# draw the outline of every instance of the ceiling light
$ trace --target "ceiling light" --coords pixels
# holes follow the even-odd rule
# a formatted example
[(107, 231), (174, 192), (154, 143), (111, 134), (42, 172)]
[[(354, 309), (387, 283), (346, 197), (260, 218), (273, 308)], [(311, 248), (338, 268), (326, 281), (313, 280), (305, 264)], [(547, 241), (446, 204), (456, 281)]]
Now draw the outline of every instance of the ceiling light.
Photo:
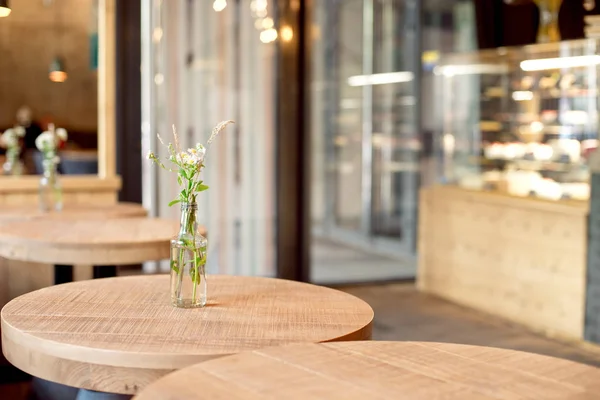
[(285, 25), (287, 26), (283, 26), (280, 30), (280, 35), (281, 39), (285, 42), (288, 42), (292, 40), (293, 36), (293, 29), (289, 26)]
[(272, 28), (270, 28), (260, 33), (260, 38), (261, 42), (265, 43), (269, 43), (274, 42), (277, 38), (278, 34), (276, 29)]
[(598, 65), (600, 64), (600, 55), (586, 55), (584, 56), (576, 56), (556, 58), (540, 59), (522, 61), (520, 64), (521, 69), (525, 71), (536, 71), (558, 69), (566, 68), (583, 67)]
[(9, 0), (0, 0), (0, 17), (6, 17), (10, 15), (11, 11), (11, 9), (9, 5)]
[(50, 65), (49, 75), (49, 79), (53, 82), (62, 83), (67, 79), (68, 75), (65, 67), (64, 62), (60, 57), (56, 57)]
[(414, 76), (412, 72), (406, 72), (402, 72), (384, 73), (368, 75), (362, 75), (352, 76), (348, 78), (348, 82), (349, 86), (363, 86), (385, 84), (396, 83), (409, 82), (413, 80)]
[(213, 7), (214, 11), (219, 12), (223, 11), (226, 7), (227, 5), (227, 1), (225, 0), (215, 0), (213, 3)]
[(509, 72), (508, 66), (503, 64), (469, 64), (465, 65), (448, 65), (435, 67), (433, 71), (435, 75), (443, 75), (449, 77), (457, 75), (503, 74)]

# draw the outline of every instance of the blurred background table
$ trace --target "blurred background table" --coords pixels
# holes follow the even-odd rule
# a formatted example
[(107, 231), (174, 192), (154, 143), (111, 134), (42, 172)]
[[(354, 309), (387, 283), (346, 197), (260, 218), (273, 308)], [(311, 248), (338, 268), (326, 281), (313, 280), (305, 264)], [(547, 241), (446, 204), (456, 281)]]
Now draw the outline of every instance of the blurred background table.
[(181, 309), (170, 306), (169, 275), (123, 277), (83, 281), (45, 288), (16, 298), (4, 307), (1, 314), (3, 351), (7, 359), (20, 369), (36, 377), (74, 387), (103, 392), (134, 394), (155, 380), (173, 371), (200, 362), (248, 350), (293, 343), (371, 339), (373, 311), (367, 303), (351, 295), (332, 289), (298, 282), (258, 277), (208, 276), (208, 305), (201, 309)]
[(170, 240), (177, 232), (178, 222), (173, 220), (141, 218), (91, 219), (55, 219), (39, 218), (31, 220), (4, 225), (0, 233), (0, 256), (12, 260), (53, 264), (60, 266), (67, 265), (63, 268), (58, 267), (55, 283), (64, 283), (72, 280), (72, 264), (96, 265), (94, 277), (104, 277), (116, 274), (116, 266), (170, 258)]
[(355, 400), (374, 399), (454, 399), (459, 400), (480, 399), (567, 399), (578, 400), (597, 399), (600, 392), (600, 369), (560, 359), (528, 353), (487, 347), (423, 342), (369, 342), (356, 342), (294, 345), (256, 350), (197, 364), (164, 377), (145, 388), (135, 399), (144, 400), (244, 399), (249, 400), (278, 399), (296, 400), (315, 399), (329, 400), (334, 399)]

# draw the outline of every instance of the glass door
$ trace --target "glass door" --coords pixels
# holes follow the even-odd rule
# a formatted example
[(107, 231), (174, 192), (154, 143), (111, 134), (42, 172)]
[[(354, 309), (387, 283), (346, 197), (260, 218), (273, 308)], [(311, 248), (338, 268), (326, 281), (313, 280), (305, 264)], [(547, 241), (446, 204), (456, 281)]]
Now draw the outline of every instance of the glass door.
[(419, 4), (414, 0), (325, 0), (314, 3), (313, 17), (312, 89), (311, 93), (312, 193), (313, 256), (311, 274), (314, 281), (318, 283), (379, 280), (413, 277), (415, 273), (416, 219), (420, 169), (419, 100), (416, 94), (419, 90)]

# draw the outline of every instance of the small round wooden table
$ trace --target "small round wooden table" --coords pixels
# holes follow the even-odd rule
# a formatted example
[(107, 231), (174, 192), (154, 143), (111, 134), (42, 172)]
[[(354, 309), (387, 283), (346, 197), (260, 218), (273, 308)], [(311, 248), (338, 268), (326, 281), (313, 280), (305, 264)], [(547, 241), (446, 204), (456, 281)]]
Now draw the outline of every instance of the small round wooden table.
[(114, 275), (117, 265), (125, 265), (170, 258), (170, 239), (177, 233), (178, 221), (154, 218), (124, 218), (95, 220), (91, 219), (54, 219), (41, 218), (5, 225), (0, 230), (0, 256), (12, 260), (55, 264), (56, 268), (55, 284), (72, 281), (72, 264), (95, 265), (94, 277), (98, 278)]
[[(0, 207), (0, 228), (12, 223), (41, 219), (58, 220), (102, 220), (118, 218), (124, 218), (147, 217), (147, 211), (141, 204), (121, 202), (120, 203), (101, 205), (89, 205), (85, 204), (77, 205), (65, 205), (62, 211), (58, 212), (54, 211), (46, 212), (42, 212), (37, 205), (21, 206), (4, 206)], [(69, 265), (55, 265), (55, 283), (62, 283), (72, 280), (73, 274), (73, 266)], [(98, 277), (107, 276), (114, 276), (116, 269), (112, 266), (98, 266), (94, 268), (94, 276)]]
[(600, 391), (600, 369), (564, 360), (522, 352), (493, 348), (452, 344), (417, 342), (370, 342), (359, 342), (292, 345), (251, 351), (198, 364), (173, 373), (146, 387), (135, 399), (140, 400), (165, 400), (224, 399), (253, 400), (276, 399), (298, 400), (369, 399), (454, 399), (458, 400), (483, 399), (571, 399), (575, 400), (598, 399)]
[(202, 309), (178, 309), (170, 305), (169, 276), (155, 275), (112, 278), (75, 282), (46, 288), (20, 296), (7, 304), (1, 311), (1, 329), (4, 355), (13, 365), (36, 377), (70, 386), (102, 392), (133, 394), (167, 373), (204, 361), (248, 350), (292, 343), (370, 339), (374, 311), (364, 301), (341, 291), (298, 282), (268, 278), (227, 276), (207, 276), (209, 304)]

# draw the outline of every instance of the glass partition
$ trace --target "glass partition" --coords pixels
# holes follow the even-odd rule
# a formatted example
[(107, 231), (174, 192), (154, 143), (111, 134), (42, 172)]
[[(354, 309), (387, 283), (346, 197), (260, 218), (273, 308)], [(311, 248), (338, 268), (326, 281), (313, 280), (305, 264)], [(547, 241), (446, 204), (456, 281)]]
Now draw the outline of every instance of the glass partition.
[(409, 0), (352, 0), (344, 1), (327, 0), (315, 2), (312, 18), (314, 33), (312, 61), (311, 122), (312, 157), (312, 213), (313, 241), (311, 274), (313, 281), (321, 283), (344, 281), (403, 278), (413, 276), (415, 271), (414, 263), (420, 147), (418, 108), (418, 60), (419, 11), (418, 2)]
[(324, 0), (315, 2), (311, 17), (312, 29), (311, 101), (312, 199), (312, 280), (319, 283), (338, 283), (408, 278), (415, 274), (418, 203), (419, 187), (437, 178), (434, 150), (437, 115), (441, 115), (441, 105), (434, 93), (435, 82), (432, 71), (439, 58), (439, 54), (449, 48), (476, 46), (473, 1), (407, 0)]

